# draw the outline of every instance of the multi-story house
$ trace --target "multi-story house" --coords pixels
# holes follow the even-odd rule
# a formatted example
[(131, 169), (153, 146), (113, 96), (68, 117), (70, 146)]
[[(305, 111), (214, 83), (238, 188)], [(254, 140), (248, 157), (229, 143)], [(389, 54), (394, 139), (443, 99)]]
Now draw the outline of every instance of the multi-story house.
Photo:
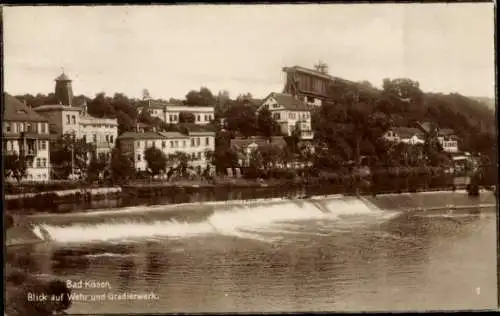
[(437, 130), (437, 138), (443, 149), (443, 151), (450, 153), (457, 153), (459, 152), (457, 136), (456, 136), (454, 131), (450, 129), (442, 128), (441, 130), (441, 128)]
[(4, 155), (15, 154), (25, 157), (27, 163), (26, 180), (45, 181), (50, 178), (50, 164), (49, 143), (50, 137), (48, 120), (42, 116), (38, 115), (37, 113), (17, 99), (7, 94), (4, 94), (3, 133), (3, 149)]
[(158, 132), (154, 131), (138, 132), (126, 132), (118, 137), (120, 147), (123, 153), (132, 157), (135, 167), (138, 171), (147, 171), (147, 164), (144, 155), (146, 149), (152, 147), (158, 148), (168, 157), (178, 152), (186, 154), (190, 159), (189, 164), (194, 167), (199, 167), (204, 170), (210, 163), (207, 158), (205, 153), (209, 151), (213, 152), (215, 149), (215, 132), (205, 129), (201, 126), (194, 126), (194, 125), (187, 127), (186, 133), (174, 132)]
[(257, 115), (262, 109), (267, 108), (270, 112), (272, 116), (280, 126), (281, 131), (284, 135), (291, 136), (297, 128), (299, 132), (299, 136), (301, 140), (312, 140), (314, 137), (311, 124), (311, 116), (310, 107), (304, 102), (289, 94), (279, 93), (272, 93), (267, 97), (265, 98), (262, 104), (257, 111)]
[(116, 119), (106, 118), (97, 118), (88, 114), (86, 104), (83, 104), (80, 114), (80, 136), (88, 143), (92, 144), (98, 157), (102, 157), (109, 158), (114, 147), (118, 136), (118, 123)]
[(58, 104), (50, 105), (43, 105), (33, 109), (48, 120), (50, 132), (55, 135), (60, 136), (67, 133), (72, 134), (78, 139), (83, 138), (88, 143), (94, 144), (96, 153), (102, 156), (109, 156), (116, 140), (118, 132), (118, 123), (116, 119), (91, 117), (87, 112), (87, 107), (85, 103), (79, 106), (74, 106), (73, 101), (72, 80), (64, 73), (56, 78), (55, 96)]
[(412, 145), (425, 144), (425, 138), (424, 134), (421, 130), (417, 128), (405, 127), (393, 127), (388, 130), (382, 137), (388, 141), (398, 143), (404, 143)]
[(210, 106), (190, 106), (174, 104), (152, 100), (145, 100), (136, 108), (140, 114), (143, 110), (147, 110), (152, 117), (157, 117), (169, 124), (175, 124), (180, 123), (180, 119), (181, 113), (191, 113), (194, 117), (194, 123), (201, 125), (209, 123), (214, 120), (214, 107)]

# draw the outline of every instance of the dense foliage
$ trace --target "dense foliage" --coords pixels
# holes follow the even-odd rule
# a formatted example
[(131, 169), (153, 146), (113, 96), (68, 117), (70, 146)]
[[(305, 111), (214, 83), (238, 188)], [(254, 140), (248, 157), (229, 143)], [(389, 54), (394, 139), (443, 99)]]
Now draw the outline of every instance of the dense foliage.
[[(381, 137), (390, 127), (403, 126), (415, 127), (417, 122), (428, 122), (441, 128), (453, 129), (460, 140), (459, 146), (461, 150), (486, 155), (490, 161), (496, 161), (496, 124), (493, 111), (476, 100), (455, 93), (451, 94), (425, 93), (421, 90), (418, 82), (407, 78), (383, 79), (382, 89), (376, 89), (368, 82), (355, 83), (345, 80), (336, 80), (329, 88), (330, 101), (312, 112), (312, 125), (315, 135), (314, 146), (316, 154), (307, 156), (299, 150), (297, 134), (285, 138), (288, 146), (283, 150), (261, 148), (259, 154), (252, 158), (252, 164), (261, 166), (274, 166), (279, 162), (289, 162), (297, 159), (312, 163), (318, 169), (337, 170), (348, 162), (357, 162), (380, 166), (436, 166), (445, 164), (450, 160), (437, 143), (434, 131), (426, 136), (426, 143), (422, 146), (395, 145), (385, 142)], [(215, 106), (215, 120), (211, 123), (217, 128), (215, 152), (209, 155), (219, 173), (238, 164), (238, 153), (230, 145), (230, 139), (239, 136), (246, 137), (258, 135), (267, 138), (281, 134), (278, 125), (265, 108), (257, 117), (256, 111), (261, 102), (248, 94), (240, 95), (233, 100), (226, 90), (214, 95), (209, 89), (204, 87), (188, 92), (184, 100), (171, 99), (167, 102), (192, 106)], [(119, 125), (119, 133), (134, 130), (138, 122), (156, 126), (159, 130), (184, 132), (181, 127), (165, 123), (160, 118), (154, 118), (145, 110), (138, 114), (136, 108), (142, 101), (117, 93), (112, 98), (100, 92), (92, 99), (85, 96), (75, 96), (75, 104), (86, 100), (89, 114), (98, 117), (117, 117)], [(53, 103), (53, 94), (46, 95), (32, 95), (16, 96), (33, 107)], [(68, 141), (60, 140), (53, 150), (56, 154), (50, 158), (57, 165), (65, 165), (56, 159), (67, 161)], [(188, 124), (194, 118), (184, 113), (181, 120)], [(155, 167), (150, 170), (154, 173), (159, 169)], [(118, 158), (114, 158), (115, 164), (119, 165)], [(112, 174), (119, 174), (117, 168)], [(118, 152), (114, 157), (122, 157)]]

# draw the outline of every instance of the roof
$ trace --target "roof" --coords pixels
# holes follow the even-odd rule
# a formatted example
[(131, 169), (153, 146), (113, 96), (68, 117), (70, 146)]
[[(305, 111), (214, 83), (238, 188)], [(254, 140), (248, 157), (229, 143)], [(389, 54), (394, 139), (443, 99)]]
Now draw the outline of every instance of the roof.
[(293, 96), (290, 94), (281, 93), (277, 93), (273, 92), (266, 99), (266, 100), (270, 97), (272, 97), (277, 101), (279, 105), (283, 106), (286, 109), (292, 111), (309, 111), (310, 107), (305, 103), (297, 99)]
[(446, 128), (442, 128), (438, 129), (438, 136), (450, 136), (455, 135), (455, 134), (454, 130)]
[(287, 72), (292, 71), (296, 71), (306, 73), (314, 76), (323, 78), (325, 79), (334, 80), (335, 78), (330, 75), (326, 73), (323, 73), (317, 70), (307, 68), (299, 66), (295, 65), (297, 66), (289, 67), (285, 67), (284, 66), (283, 71)]
[(118, 135), (118, 139), (134, 139), (149, 140), (162, 139), (166, 139), (166, 136), (164, 136), (157, 132), (145, 132), (141, 133), (135, 132), (125, 132), (119, 136)]
[(181, 129), (183, 127), (187, 129), (189, 134), (197, 134), (204, 133), (202, 134), (208, 133), (212, 134), (216, 132), (216, 130), (214, 126), (210, 125), (203, 125), (192, 123), (184, 123), (180, 124)]
[(432, 124), (429, 122), (422, 122), (418, 123), (421, 128), (427, 133), (429, 133), (432, 129)]
[(49, 111), (56, 110), (75, 111), (79, 111), (83, 110), (79, 107), (70, 106), (59, 104), (56, 104), (52, 105), (42, 105), (35, 108), (35, 111)]
[(400, 137), (411, 137), (415, 135), (418, 136), (424, 136), (424, 134), (421, 130), (417, 128), (407, 127), (396, 127), (389, 129), (393, 131)]
[[(247, 147), (252, 144), (254, 143), (258, 145), (259, 146), (267, 145), (268, 143), (268, 139), (263, 137), (250, 137), (248, 138), (239, 138), (231, 139), (230, 144), (231, 142), (231, 147)], [(282, 147), (286, 146), (286, 142), (282, 136), (274, 136), (272, 137), (271, 138), (271, 143), (269, 144), (273, 144)]]
[(49, 121), (44, 117), (35, 112), (34, 110), (26, 105), (16, 98), (4, 92), (4, 106), (3, 113), (2, 117), (3, 121), (22, 121), (45, 122)]
[(138, 108), (143, 107), (147, 107), (153, 109), (163, 109), (168, 103), (162, 101), (152, 100), (142, 100), (140, 101), (139, 101), (136, 107)]
[(188, 136), (183, 134), (179, 132), (158, 132), (158, 134), (159, 134), (165, 137), (166, 138), (170, 138), (168, 139), (175, 138), (188, 138)]
[(56, 78), (55, 81), (72, 81), (64, 72)]

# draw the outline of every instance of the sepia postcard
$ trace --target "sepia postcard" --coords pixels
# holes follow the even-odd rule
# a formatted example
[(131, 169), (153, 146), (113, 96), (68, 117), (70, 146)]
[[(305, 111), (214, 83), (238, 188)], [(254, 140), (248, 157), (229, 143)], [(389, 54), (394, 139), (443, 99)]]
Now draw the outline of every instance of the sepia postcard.
[(71, 6), (1, 6), (3, 57), (2, 137), (5, 285), (4, 316), (14, 316), (201, 313), (418, 312), (498, 309), (497, 244), (497, 207), (498, 183), (495, 64), (494, 3), (408, 3), (400, 4), (161, 5)]

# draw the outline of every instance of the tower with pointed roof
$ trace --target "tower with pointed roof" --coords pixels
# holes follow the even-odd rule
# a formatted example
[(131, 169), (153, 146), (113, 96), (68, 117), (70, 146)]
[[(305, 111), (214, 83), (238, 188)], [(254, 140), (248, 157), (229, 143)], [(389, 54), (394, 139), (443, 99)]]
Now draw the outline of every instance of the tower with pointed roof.
[(55, 88), (55, 97), (57, 101), (57, 103), (62, 105), (71, 106), (72, 104), (73, 95), (72, 84), (72, 80), (65, 74), (63, 69), (63, 73), (54, 80), (56, 81)]

